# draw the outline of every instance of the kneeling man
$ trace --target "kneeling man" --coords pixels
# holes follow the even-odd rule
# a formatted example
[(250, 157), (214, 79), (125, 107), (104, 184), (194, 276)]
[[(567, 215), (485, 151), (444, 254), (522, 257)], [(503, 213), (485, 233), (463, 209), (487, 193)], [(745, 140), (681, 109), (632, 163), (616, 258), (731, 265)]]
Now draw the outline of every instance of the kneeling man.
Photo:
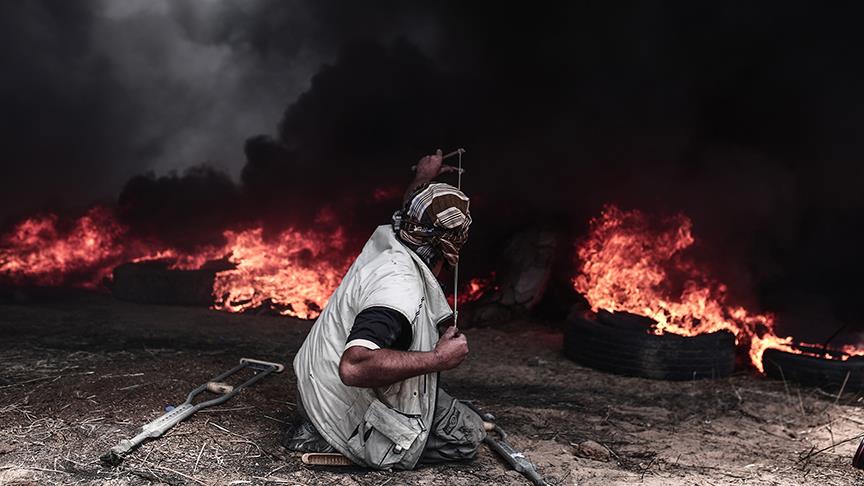
[(298, 408), (304, 421), (286, 434), (285, 446), (295, 450), (315, 452), (338, 451), (359, 465), (379, 469), (413, 469), (418, 462), (428, 463), (471, 459), (485, 436), (481, 417), (438, 387), (438, 373), (458, 366), (468, 354), (467, 338), (447, 323), (453, 314), (437, 279), (444, 265), (455, 266), (471, 222), (468, 197), (451, 185), (431, 182), (436, 175), (456, 169), (442, 165), (441, 151), (418, 162), (416, 178), (407, 191), (404, 207), (394, 215), (393, 225), (379, 225), (324, 308), (294, 360), (299, 396)]

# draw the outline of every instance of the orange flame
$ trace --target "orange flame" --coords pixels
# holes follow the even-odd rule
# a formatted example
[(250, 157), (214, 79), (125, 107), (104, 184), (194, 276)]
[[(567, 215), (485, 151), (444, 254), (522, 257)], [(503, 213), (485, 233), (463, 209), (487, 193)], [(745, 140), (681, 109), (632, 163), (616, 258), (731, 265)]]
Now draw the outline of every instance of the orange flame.
[(119, 261), (124, 253), (120, 241), (125, 229), (114, 220), (109, 210), (97, 206), (77, 220), (68, 230), (61, 229), (57, 215), (40, 216), (27, 219), (17, 225), (7, 234), (0, 237), (0, 275), (13, 284), (29, 283), (46, 286), (63, 285), (72, 280), (83, 287), (96, 287)]
[(127, 229), (114, 218), (110, 210), (96, 206), (64, 230), (57, 215), (29, 218), (18, 224), (7, 234), (0, 236), (0, 280), (16, 285), (27, 284), (46, 286), (72, 285), (95, 289), (104, 278), (110, 276), (114, 267), (126, 261), (169, 260), (171, 269), (197, 269), (208, 261), (226, 257), (235, 268), (217, 273), (214, 282), (214, 309), (238, 312), (268, 304), (278, 309), (281, 314), (307, 318), (316, 317), (339, 282), (349, 263), (346, 257), (346, 240), (340, 227), (331, 232), (304, 232), (288, 229), (269, 239), (264, 239), (262, 227), (236, 231), (224, 231), (227, 244), (188, 253), (130, 238)]
[[(458, 295), (460, 306), (479, 300), (489, 289), (495, 289), (493, 284), (495, 280), (495, 273), (493, 272), (487, 277), (479, 277), (470, 279), (467, 283), (460, 287)], [(453, 307), (453, 296), (451, 292), (447, 297), (448, 303)]]
[[(624, 211), (610, 205), (603, 209), (599, 218), (592, 219), (588, 238), (578, 245), (579, 273), (573, 280), (574, 288), (585, 296), (593, 310), (623, 311), (647, 316), (657, 321), (652, 331), (658, 334), (669, 333), (688, 336), (727, 330), (735, 334), (738, 344), (746, 348), (753, 366), (763, 373), (762, 356), (765, 350), (771, 348), (794, 353), (802, 353), (794, 345), (793, 337), (778, 337), (774, 330), (775, 320), (772, 314), (754, 314), (743, 307), (727, 304), (727, 287), (711, 278), (691, 262), (682, 257), (681, 252), (693, 244), (692, 223), (683, 213), (657, 222), (651, 221), (640, 211)], [(847, 346), (841, 351), (853, 354), (862, 354), (853, 346)], [(682, 282), (676, 288), (674, 281)]]
[(230, 254), (229, 261), (236, 265), (235, 269), (219, 272), (214, 283), (215, 309), (238, 312), (268, 304), (278, 307), (281, 315), (289, 315), (308, 319), (317, 317), (348, 268), (348, 262), (344, 256), (345, 239), (341, 229), (329, 234), (304, 233), (287, 229), (272, 241), (264, 241), (262, 228), (238, 232), (225, 231), (228, 242), (226, 249)]

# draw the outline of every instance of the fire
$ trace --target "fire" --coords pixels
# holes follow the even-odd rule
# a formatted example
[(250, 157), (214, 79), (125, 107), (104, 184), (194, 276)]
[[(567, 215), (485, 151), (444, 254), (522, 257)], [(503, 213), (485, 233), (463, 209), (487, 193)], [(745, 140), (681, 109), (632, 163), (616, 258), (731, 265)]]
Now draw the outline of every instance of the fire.
[[(109, 209), (98, 206), (65, 227), (56, 214), (26, 219), (0, 238), (0, 281), (16, 285), (31, 284), (46, 286), (70, 285), (96, 289), (104, 279), (110, 276), (114, 267), (122, 263), (155, 260), (167, 260), (169, 269), (199, 269), (208, 261), (226, 259), (234, 268), (217, 272), (214, 279), (212, 308), (229, 312), (239, 312), (262, 307), (269, 307), (281, 314), (309, 319), (317, 317), (349, 266), (352, 252), (342, 229), (335, 222), (335, 214), (324, 209), (319, 215), (320, 226), (336, 228), (329, 231), (302, 231), (289, 228), (267, 238), (261, 226), (223, 231), (226, 244), (203, 248), (191, 253), (130, 237), (128, 228), (117, 221)], [(477, 300), (491, 283), (493, 277), (471, 279), (460, 291), (460, 304)]]
[(114, 220), (110, 211), (97, 206), (76, 221), (70, 228), (62, 228), (58, 217), (54, 214), (29, 218), (15, 226), (8, 234), (0, 236), (0, 276), (14, 284), (27, 283), (46, 286), (60, 285), (71, 283), (86, 287), (96, 287), (116, 264), (120, 263), (124, 252), (120, 240), (126, 230)]
[(169, 262), (166, 268), (181, 270), (193, 270), (201, 268), (206, 262), (226, 257), (224, 247), (209, 247), (200, 250), (194, 254), (190, 254), (176, 251), (172, 249), (162, 250), (139, 257), (133, 258), (131, 262), (140, 262), (158, 260)]
[(29, 284), (44, 286), (69, 285), (95, 289), (121, 263), (129, 261), (168, 260), (172, 269), (197, 269), (210, 260), (226, 258), (235, 268), (217, 272), (214, 283), (214, 309), (237, 312), (266, 305), (276, 308), (280, 314), (308, 318), (316, 318), (348, 267), (346, 239), (338, 226), (331, 232), (298, 231), (290, 228), (266, 239), (262, 227), (224, 231), (226, 245), (203, 248), (191, 254), (130, 237), (128, 229), (114, 218), (112, 211), (103, 207), (95, 207), (69, 225), (62, 225), (56, 214), (30, 218), (16, 225), (6, 235), (0, 235), (0, 280), (14, 285)]
[[(771, 348), (799, 354), (792, 337), (776, 336), (774, 315), (758, 314), (728, 303), (727, 286), (713, 279), (681, 253), (694, 243), (691, 220), (681, 213), (655, 222), (639, 211), (623, 211), (614, 206), (606, 206), (599, 217), (592, 219), (588, 238), (578, 245), (579, 273), (573, 280), (574, 288), (585, 296), (593, 310), (625, 311), (650, 317), (657, 322), (652, 331), (658, 334), (669, 333), (688, 336), (727, 330), (735, 334), (738, 344), (745, 347), (754, 366), (762, 373), (762, 356), (765, 350)], [(853, 347), (848, 346), (841, 351), (853, 354), (864, 354)]]
[(228, 241), (226, 248), (230, 254), (229, 261), (237, 266), (233, 269), (217, 273), (214, 285), (214, 294), (217, 300), (213, 308), (234, 312), (238, 312), (268, 304), (278, 308), (280, 313), (308, 319), (316, 317), (340, 282), (349, 262), (344, 257), (345, 238), (340, 229), (332, 234), (320, 234), (286, 230), (271, 241), (265, 241), (261, 227), (240, 232), (226, 231), (225, 235)]
[[(460, 287), (458, 295), (460, 306), (479, 300), (489, 289), (494, 289), (495, 274), (493, 271), (489, 276), (472, 278), (465, 284)], [(451, 293), (447, 298), (448, 303), (453, 307), (453, 296)]]

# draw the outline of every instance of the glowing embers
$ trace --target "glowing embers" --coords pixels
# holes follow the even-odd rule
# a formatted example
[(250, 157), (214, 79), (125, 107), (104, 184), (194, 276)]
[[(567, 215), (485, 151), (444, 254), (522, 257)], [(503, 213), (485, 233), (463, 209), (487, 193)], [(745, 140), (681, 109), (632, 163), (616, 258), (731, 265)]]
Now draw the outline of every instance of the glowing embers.
[(0, 278), (12, 284), (29, 284), (46, 286), (69, 285), (96, 287), (115, 265), (122, 261), (124, 250), (121, 240), (125, 232), (124, 228), (116, 222), (109, 209), (95, 207), (69, 225), (62, 225), (55, 214), (29, 218), (16, 225), (7, 234), (0, 236)]
[[(727, 286), (714, 280), (682, 253), (694, 243), (691, 220), (682, 214), (664, 218), (650, 218), (638, 210), (625, 211), (611, 205), (605, 207), (599, 217), (592, 219), (588, 237), (577, 245), (578, 273), (573, 280), (574, 288), (585, 296), (593, 310), (624, 311), (649, 317), (657, 322), (650, 330), (656, 334), (671, 333), (688, 337), (727, 329), (735, 334), (738, 345), (746, 349), (753, 365), (758, 371), (763, 372), (762, 355), (766, 349), (777, 349), (793, 353), (802, 353), (790, 337), (781, 338), (775, 334), (773, 315), (754, 313), (742, 307), (728, 303)], [(847, 355), (862, 354), (861, 350), (846, 346), (843, 350)]]

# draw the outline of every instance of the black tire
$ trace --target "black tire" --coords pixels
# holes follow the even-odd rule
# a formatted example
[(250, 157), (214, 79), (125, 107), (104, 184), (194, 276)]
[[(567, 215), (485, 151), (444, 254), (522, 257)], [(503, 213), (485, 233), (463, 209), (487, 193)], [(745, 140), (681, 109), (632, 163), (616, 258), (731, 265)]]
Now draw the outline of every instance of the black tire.
[(113, 270), (113, 278), (108, 285), (114, 297), (125, 301), (148, 304), (209, 306), (214, 302), (213, 287), (216, 270), (176, 270), (168, 269), (165, 262), (157, 261), (146, 261), (122, 264)]
[[(769, 349), (764, 352), (762, 360), (766, 375), (773, 378), (793, 381), (802, 385), (818, 387), (831, 392), (837, 392), (842, 388), (846, 392), (856, 393), (864, 390), (864, 357), (852, 357), (845, 361), (826, 359), (805, 355), (790, 353), (774, 349)], [(843, 387), (844, 380), (847, 384)]]
[(564, 352), (567, 357), (583, 365), (596, 369), (618, 374), (664, 380), (679, 381), (727, 376), (733, 372), (735, 361), (735, 339), (732, 333), (725, 331), (691, 337), (668, 334), (660, 335), (651, 334), (644, 330), (603, 324), (579, 318), (569, 324), (564, 337)]

